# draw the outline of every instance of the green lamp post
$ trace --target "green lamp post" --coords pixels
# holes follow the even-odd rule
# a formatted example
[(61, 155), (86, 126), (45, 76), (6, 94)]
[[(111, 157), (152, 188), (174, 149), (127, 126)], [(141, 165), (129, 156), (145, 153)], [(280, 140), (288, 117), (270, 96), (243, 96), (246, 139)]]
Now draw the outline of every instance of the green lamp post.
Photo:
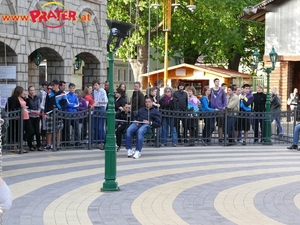
[[(115, 115), (114, 92), (114, 54), (120, 46), (123, 39), (127, 37), (129, 32), (134, 26), (133, 24), (118, 21), (110, 20), (106, 20), (108, 26), (110, 31), (107, 43), (107, 47), (108, 55), (109, 66), (108, 70), (109, 72), (108, 76), (109, 86), (108, 102), (107, 119), (107, 131), (105, 149), (105, 174), (103, 186), (100, 190), (104, 192), (111, 191), (120, 191), (118, 184), (116, 180), (116, 149), (115, 126)], [(114, 46), (112, 50), (111, 50), (110, 46)]]
[[(263, 144), (266, 145), (272, 145), (271, 138), (271, 119), (270, 100), (270, 76), (271, 72), (275, 69), (275, 65), (277, 61), (278, 55), (275, 51), (274, 47), (272, 47), (272, 49), (270, 53), (269, 52), (270, 60), (272, 63), (272, 67), (266, 68), (262, 68), (263, 71), (267, 73), (267, 84), (266, 103), (266, 108), (267, 116), (265, 120), (264, 121), (264, 140)], [(253, 54), (253, 56), (256, 67), (257, 68), (259, 61), (260, 54), (257, 49), (256, 47)]]
[(37, 67), (38, 66), (39, 66), (42, 60), (42, 56), (43, 57), (39, 52), (37, 52), (35, 58), (34, 56), (34, 61)]

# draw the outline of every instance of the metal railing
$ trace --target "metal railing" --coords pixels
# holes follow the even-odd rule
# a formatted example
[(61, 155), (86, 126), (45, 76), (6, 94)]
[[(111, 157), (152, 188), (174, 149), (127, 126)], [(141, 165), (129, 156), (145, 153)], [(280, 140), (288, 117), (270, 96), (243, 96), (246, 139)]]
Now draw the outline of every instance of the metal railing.
[[(268, 114), (265, 112), (249, 112), (231, 111), (227, 109), (223, 111), (207, 112), (175, 111), (160, 110), (162, 117), (162, 127), (155, 129), (153, 135), (147, 136), (145, 140), (145, 145), (156, 146), (155, 147), (175, 144), (196, 145), (203, 145), (203, 143), (213, 145), (225, 145), (236, 140), (237, 144), (244, 138), (244, 132), (229, 133), (236, 129), (249, 127), (248, 135), (244, 142), (248, 145), (258, 144), (264, 141), (264, 121), (269, 118), (278, 118), (283, 128), (284, 133), (279, 135), (275, 121), (271, 124), (272, 131), (270, 136), (272, 144), (286, 144), (291, 142), (295, 125), (300, 118), (300, 110), (290, 111), (272, 112)], [(60, 111), (55, 108), (51, 115), (54, 121), (63, 121), (64, 127), (59, 133), (53, 132), (52, 140), (53, 146), (53, 151), (57, 150), (57, 142), (56, 135), (59, 134), (61, 138), (60, 147), (64, 149), (88, 149), (97, 148), (105, 143), (106, 115), (106, 110), (96, 111), (87, 110), (73, 113)], [(23, 123), (23, 110), (17, 110), (8, 112), (9, 127), (7, 129), (5, 137), (3, 140), (3, 152), (9, 152), (13, 151), (22, 153), (21, 149), (27, 145), (26, 140), (23, 141), (24, 124)], [(57, 123), (53, 122), (53, 129), (55, 132)], [(170, 131), (170, 127), (173, 127)]]

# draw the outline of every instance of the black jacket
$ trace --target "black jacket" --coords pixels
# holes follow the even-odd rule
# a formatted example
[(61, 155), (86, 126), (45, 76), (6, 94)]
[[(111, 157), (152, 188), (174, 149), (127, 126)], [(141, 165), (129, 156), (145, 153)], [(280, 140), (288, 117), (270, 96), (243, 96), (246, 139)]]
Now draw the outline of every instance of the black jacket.
[(148, 110), (145, 106), (138, 111), (138, 114), (136, 118), (134, 118), (138, 121), (148, 120), (150, 124), (153, 128), (156, 128), (161, 126), (161, 115), (159, 111), (153, 107)]
[(18, 97), (12, 96), (8, 98), (5, 108), (6, 111), (12, 111), (19, 110), (21, 107), (21, 105), (19, 101)]
[(27, 105), (29, 110), (38, 110), (39, 112), (40, 108), (40, 101), (39, 97), (35, 95), (36, 96), (30, 97), (32, 96), (28, 96), (28, 98), (26, 100), (26, 105)]
[(143, 93), (140, 91), (134, 91), (132, 95), (131, 102), (131, 111), (137, 111), (141, 108), (145, 106), (145, 99)]
[(254, 112), (265, 112), (266, 110), (266, 94), (262, 93), (256, 93), (254, 94), (253, 95), (254, 99), (253, 102), (253, 106), (252, 108)]
[(187, 110), (188, 100), (188, 96), (186, 92), (184, 91), (180, 91), (178, 90), (173, 93), (174, 109), (178, 111), (185, 111)]

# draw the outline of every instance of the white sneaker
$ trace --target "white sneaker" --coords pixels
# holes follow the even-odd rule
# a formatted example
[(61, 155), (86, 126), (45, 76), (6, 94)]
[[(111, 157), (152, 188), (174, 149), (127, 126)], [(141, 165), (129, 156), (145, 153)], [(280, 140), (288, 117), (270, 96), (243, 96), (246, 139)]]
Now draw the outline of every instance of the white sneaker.
[(130, 149), (127, 150), (127, 155), (128, 157), (132, 157), (133, 153), (134, 152)]
[(135, 151), (135, 153), (133, 157), (134, 159), (138, 159), (141, 155), (141, 152), (139, 151)]

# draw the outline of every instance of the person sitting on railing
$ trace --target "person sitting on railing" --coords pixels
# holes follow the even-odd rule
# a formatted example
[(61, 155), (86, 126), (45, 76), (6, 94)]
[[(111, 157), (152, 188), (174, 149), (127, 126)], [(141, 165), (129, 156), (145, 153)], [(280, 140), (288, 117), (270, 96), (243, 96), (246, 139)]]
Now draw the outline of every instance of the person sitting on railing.
[(9, 210), (11, 208), (12, 204), (12, 196), (11, 192), (9, 188), (3, 179), (0, 176), (0, 210), (4, 211), (2, 212)]
[(116, 132), (115, 130), (116, 136), (117, 152), (120, 150), (122, 142), (122, 135), (129, 125), (130, 119), (130, 106), (129, 104), (125, 104), (122, 108), (122, 110), (117, 112), (115, 116), (116, 120), (116, 128), (115, 126)]
[(172, 146), (175, 147), (177, 146), (177, 134), (176, 129), (174, 123), (174, 116), (172, 116), (170, 112), (174, 111), (175, 105), (174, 106), (173, 92), (174, 90), (170, 87), (165, 87), (164, 90), (164, 94), (162, 98), (160, 100), (159, 105), (161, 106), (160, 109), (162, 109), (162, 126), (161, 141), (161, 145), (162, 147), (167, 146), (168, 138), (170, 132), (172, 139)]
[[(126, 142), (127, 156), (130, 157), (137, 159), (141, 156), (141, 152), (144, 139), (144, 135), (147, 133), (152, 132), (151, 126), (153, 128), (157, 128), (161, 126), (161, 115), (159, 111), (153, 107), (153, 103), (151, 99), (147, 98), (146, 100), (145, 98), (145, 104), (146, 106), (139, 109), (137, 116), (131, 119), (133, 119), (132, 124), (127, 128), (126, 135)], [(133, 136), (136, 132), (137, 136), (136, 145), (136, 149), (134, 154), (133, 156), (132, 146)]]

